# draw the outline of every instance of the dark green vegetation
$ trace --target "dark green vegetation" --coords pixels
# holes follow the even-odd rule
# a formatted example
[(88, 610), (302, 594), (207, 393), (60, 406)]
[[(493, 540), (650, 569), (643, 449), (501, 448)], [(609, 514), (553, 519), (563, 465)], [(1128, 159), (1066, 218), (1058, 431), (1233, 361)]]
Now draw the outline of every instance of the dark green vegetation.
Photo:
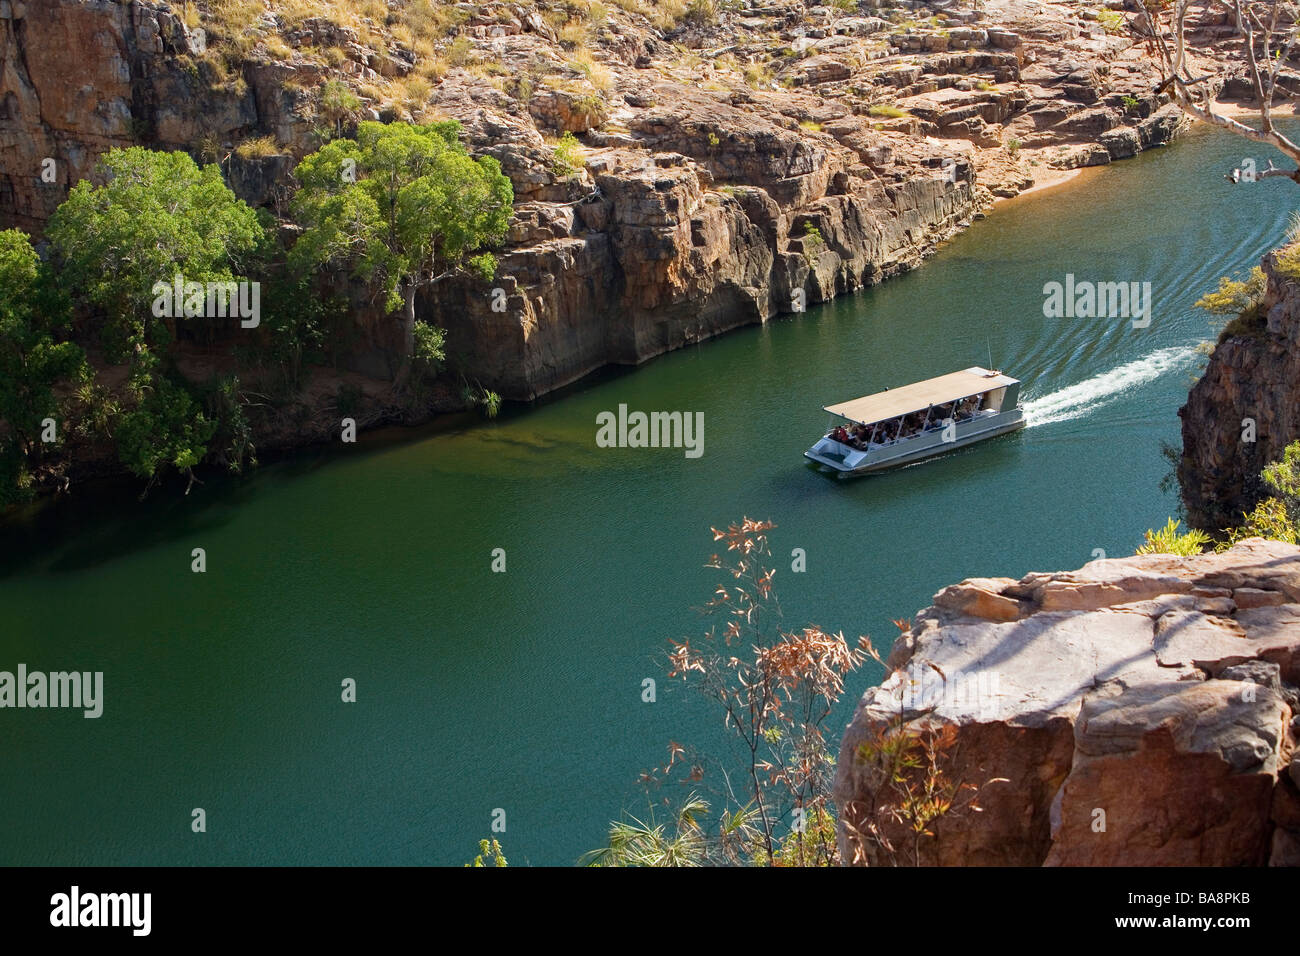
[(1259, 537), (1300, 545), (1300, 440), (1286, 446), (1282, 459), (1265, 467), (1259, 476), (1270, 494), (1262, 500), (1233, 527), (1224, 528), (1218, 540), (1198, 529), (1179, 532), (1179, 523), (1171, 517), (1162, 530), (1147, 529), (1144, 543), (1136, 553), (1167, 553), (1186, 556), (1202, 553), (1211, 545), (1219, 552), (1246, 538)]
[(8, 503), (26, 494), (32, 482), (32, 468), (40, 466), (44, 448), (40, 433), (57, 438), (57, 427), (48, 432), (42, 423), (55, 416), (59, 405), (54, 389), (57, 383), (80, 383), (86, 380), (87, 368), (82, 350), (71, 342), (55, 340), (67, 330), (68, 307), (53, 282), (49, 271), (40, 261), (24, 234), (13, 230), (0, 232), (0, 419), (5, 427), (0, 433), (0, 505)]
[[(338, 271), (379, 295), (386, 311), (399, 313), (404, 345), (396, 375), (400, 393), (407, 394), (439, 375), (444, 360), (442, 330), (415, 321), (415, 294), (421, 288), (464, 270), (490, 279), (497, 263), (485, 249), (505, 236), (513, 190), (494, 159), (472, 159), (458, 139), (458, 123), (428, 125), (361, 123), (355, 139), (335, 139), (301, 161), (291, 210), (299, 238), (287, 248), (275, 221), (233, 195), (216, 165), (199, 166), (188, 155), (133, 148), (109, 151), (101, 160), (96, 181), (79, 182), (48, 223), (49, 253), (39, 256), (24, 232), (0, 232), (0, 504), (9, 504), (62, 481), (69, 439), (87, 449), (108, 448), (122, 466), (152, 485), (173, 469), (188, 476), (205, 461), (237, 472), (256, 460), (247, 408), (266, 397), (241, 387), (240, 373), (256, 374), (281, 402), (301, 392), (310, 367), (337, 360), (346, 343), (346, 301), (332, 275)], [(196, 350), (219, 357), (206, 379), (185, 372), (180, 359)], [(500, 400), (485, 392), (478, 404), (493, 412)]]

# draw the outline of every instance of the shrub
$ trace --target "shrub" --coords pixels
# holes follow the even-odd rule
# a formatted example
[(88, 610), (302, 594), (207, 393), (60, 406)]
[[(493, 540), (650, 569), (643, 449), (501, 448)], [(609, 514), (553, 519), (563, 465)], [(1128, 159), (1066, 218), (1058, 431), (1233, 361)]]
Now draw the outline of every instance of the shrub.
[(508, 863), (497, 840), (493, 838), (479, 841), (479, 852), (472, 862), (465, 864), (465, 867), (479, 868), (484, 867), (507, 867)]
[(245, 140), (236, 147), (235, 152), (241, 159), (252, 159), (278, 155), (281, 151), (273, 136), (269, 135)]
[(1300, 544), (1300, 532), (1290, 518), (1284, 503), (1276, 497), (1268, 497), (1258, 503), (1249, 514), (1244, 515), (1242, 525), (1227, 530), (1227, 539), (1219, 545), (1218, 550), (1225, 550), (1240, 541), (1252, 537), (1261, 537), (1293, 544)]
[(581, 144), (572, 132), (566, 131), (553, 148), (554, 160), (554, 170), (558, 176), (570, 176), (580, 171), (583, 167), (583, 150)]
[(1178, 529), (1181, 523), (1170, 517), (1166, 525), (1158, 531), (1150, 529), (1146, 531), (1144, 544), (1136, 550), (1136, 554), (1171, 554), (1181, 556), (1193, 556), (1202, 553), (1211, 540), (1209, 535), (1198, 529), (1193, 529), (1180, 533)]
[(804, 257), (810, 267), (814, 266), (821, 253), (825, 248), (825, 241), (819, 229), (811, 224), (806, 224), (802, 238)]
[(909, 115), (906, 111), (896, 106), (888, 104), (874, 104), (868, 108), (868, 114), (873, 117), (890, 118), (902, 118)]
[(1300, 242), (1291, 241), (1291, 243), (1276, 253), (1275, 258), (1278, 272), (1285, 277), (1293, 280), (1300, 279)]
[(1125, 30), (1124, 16), (1121, 12), (1107, 9), (1097, 11), (1097, 19), (1107, 33), (1114, 34), (1122, 34)]
[(1226, 276), (1221, 278), (1216, 291), (1205, 294), (1194, 303), (1195, 307), (1216, 314), (1232, 314), (1239, 315), (1257, 305), (1265, 292), (1266, 286), (1266, 278), (1261, 268), (1257, 266), (1252, 269), (1248, 278), (1243, 281), (1233, 280)]

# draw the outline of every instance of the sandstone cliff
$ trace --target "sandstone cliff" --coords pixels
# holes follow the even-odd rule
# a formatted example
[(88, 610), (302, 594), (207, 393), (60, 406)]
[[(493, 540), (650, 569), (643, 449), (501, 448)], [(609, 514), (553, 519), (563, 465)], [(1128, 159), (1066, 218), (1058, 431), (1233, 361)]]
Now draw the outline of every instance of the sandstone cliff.
[[(681, 345), (861, 288), (914, 265), (999, 196), (1013, 195), (1053, 168), (1106, 163), (1172, 139), (1184, 121), (1154, 90), (1155, 75), (1128, 38), (1106, 28), (1088, 3), (991, 0), (978, 11), (952, 2), (900, 11), (860, 4), (857, 12), (795, 0), (712, 5), (670, 17), (653, 4), (449, 3), (435, 25), (410, 18), (415, 5), (389, 3), (383, 23), (336, 0), (319, 0), (313, 15), (280, 0), (174, 3), (163, 0), (0, 0), (0, 226), (16, 224), (35, 232), (103, 150), (138, 143), (220, 161), (233, 188), (251, 203), (282, 210), (294, 160), (360, 119), (460, 119), (472, 150), (498, 157), (514, 184), (518, 208), (493, 284), (449, 283), (419, 302), (422, 317), (448, 329), (448, 352), (460, 371), (511, 398), (530, 399), (610, 363), (633, 364)], [(358, 309), (350, 368), (385, 380), (401, 342), (394, 321)], [(325, 81), (343, 82), (358, 94), (358, 108), (336, 115), (322, 97)], [(572, 170), (556, 160), (555, 138), (566, 132), (580, 136), (583, 154)], [(54, 182), (41, 176), (46, 159), (54, 160)]]
[(942, 590), (896, 643), (888, 662), (894, 674), (864, 695), (842, 743), (834, 795), (841, 815), (841, 847), (849, 860), (859, 845), (851, 833), (874, 797), (857, 751), (877, 727), (900, 715), (911, 724), (951, 723), (958, 731), (945, 768), (950, 780), (983, 787), (982, 813), (960, 812), (942, 818), (920, 846), (924, 865), (1300, 865), (1300, 761), (1295, 759), (1300, 703), (1300, 548), (1252, 538), (1223, 553), (1187, 558), (1153, 555), (1095, 561), (1072, 573), (1033, 573), (1021, 579), (972, 579)]
[(1281, 458), (1286, 445), (1300, 437), (1300, 282), (1279, 272), (1276, 254), (1269, 254), (1262, 262), (1268, 285), (1260, 307), (1230, 324), (1179, 414), (1182, 419), (1183, 454), (1177, 471), (1184, 505), (1191, 525), (1217, 531), (1236, 524), (1266, 494), (1258, 475), (1266, 465)]

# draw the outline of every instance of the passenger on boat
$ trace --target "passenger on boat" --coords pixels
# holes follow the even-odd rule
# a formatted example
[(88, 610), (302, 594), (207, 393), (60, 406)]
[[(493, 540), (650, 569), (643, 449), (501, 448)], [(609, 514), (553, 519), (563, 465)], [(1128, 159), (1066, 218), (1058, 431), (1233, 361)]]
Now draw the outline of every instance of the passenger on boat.
[(828, 437), (840, 443), (848, 443), (848, 435), (843, 426), (837, 426), (830, 434)]

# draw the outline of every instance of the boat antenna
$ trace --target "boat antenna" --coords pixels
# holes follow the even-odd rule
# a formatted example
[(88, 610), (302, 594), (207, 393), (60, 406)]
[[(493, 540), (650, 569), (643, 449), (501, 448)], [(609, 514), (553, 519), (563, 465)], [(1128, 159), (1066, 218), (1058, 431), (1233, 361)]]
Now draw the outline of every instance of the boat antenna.
[(990, 372), (996, 372), (999, 370), (994, 369), (991, 351), (991, 340), (986, 336), (986, 344), (988, 352), (989, 363), (987, 367)]

